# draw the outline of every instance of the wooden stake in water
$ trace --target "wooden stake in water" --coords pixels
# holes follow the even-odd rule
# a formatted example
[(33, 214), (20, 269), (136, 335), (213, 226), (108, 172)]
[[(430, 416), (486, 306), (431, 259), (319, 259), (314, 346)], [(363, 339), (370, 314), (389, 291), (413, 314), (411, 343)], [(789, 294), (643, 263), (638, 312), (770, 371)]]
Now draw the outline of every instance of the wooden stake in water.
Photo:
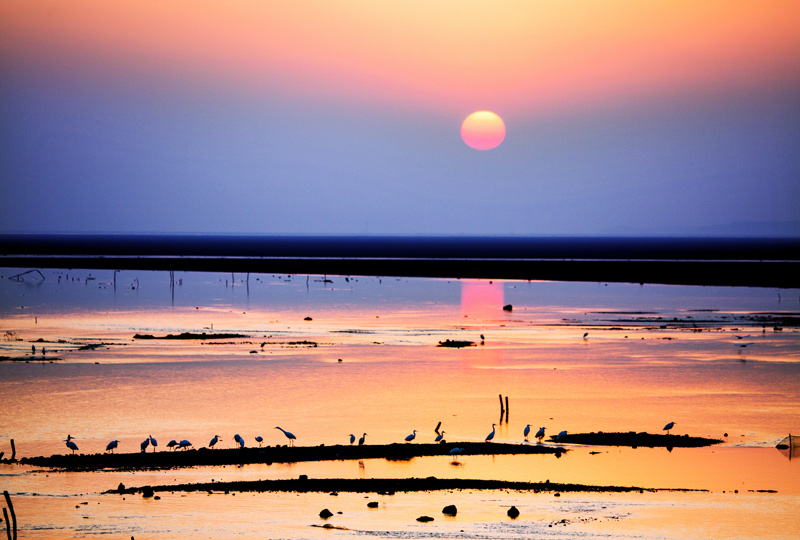
[(11, 459), (12, 461), (15, 460), (15, 453), (16, 455), (15, 444), (14, 439), (11, 439), (10, 442), (12, 451), (12, 455)]
[[(11, 499), (8, 491), (4, 491), (4, 495), (8, 508), (8, 510), (11, 514), (13, 535), (13, 540), (17, 540), (17, 521), (15, 513)], [(5, 507), (3, 511), (7, 524), (7, 533), (9, 537), (9, 540), (12, 540), (11, 534), (8, 531), (8, 516)]]

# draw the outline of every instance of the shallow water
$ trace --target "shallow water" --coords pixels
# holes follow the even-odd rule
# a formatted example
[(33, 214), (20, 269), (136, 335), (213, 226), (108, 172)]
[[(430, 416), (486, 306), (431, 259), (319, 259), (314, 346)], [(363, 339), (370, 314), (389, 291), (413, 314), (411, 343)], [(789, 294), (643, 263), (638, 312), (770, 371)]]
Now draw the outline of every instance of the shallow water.
[[(497, 424), (495, 441), (524, 443), (522, 428), (546, 426), (548, 436), (559, 431), (657, 431), (674, 420), (673, 433), (724, 439), (723, 445), (698, 449), (574, 448), (564, 455), (464, 456), (454, 465), (449, 458), (418, 458), (403, 462), (379, 460), (192, 468), (167, 471), (68, 473), (1, 464), (0, 485), (11, 492), (23, 536), (41, 538), (120, 536), (163, 538), (311, 538), (335, 536), (500, 538), (504, 537), (783, 538), (800, 534), (800, 466), (773, 445), (788, 433), (800, 433), (800, 335), (795, 327), (776, 327), (772, 314), (797, 314), (799, 291), (584, 283), (514, 282), (211, 274), (176, 274), (173, 286), (167, 272), (95, 272), (46, 270), (44, 282), (0, 280), (1, 355), (37, 361), (0, 363), (0, 387), (4, 419), (0, 432), (0, 450), (10, 454), (9, 438), (15, 439), (18, 457), (67, 452), (63, 441), (69, 432), (84, 453), (102, 452), (110, 439), (119, 439), (120, 452), (133, 452), (151, 434), (163, 452), (169, 439), (188, 439), (201, 448), (217, 433), (228, 448), (238, 432), (251, 447), (260, 434), (267, 446), (288, 442), (275, 425), (294, 432), (299, 445), (346, 444), (350, 432), (374, 444), (399, 442), (416, 428), (418, 441), (432, 442), (439, 421), (448, 441), (481, 441)], [(619, 494), (482, 492), (398, 494), (391, 497), (362, 494), (164, 494), (159, 501), (99, 493), (117, 486), (297, 477), (300, 473), (313, 477), (459, 477), (702, 490), (710, 491)], [(133, 335), (188, 332), (241, 333), (248, 337), (216, 340), (134, 340)], [(330, 522), (350, 530), (323, 530), (317, 512), (327, 506), (336, 513)], [(456, 349), (435, 346), (445, 339), (475, 341), (475, 346)], [(500, 422), (498, 394), (509, 397), (509, 422)], [(460, 509), (456, 519), (443, 516), (440, 508), (454, 502)], [(512, 503), (523, 512), (514, 522), (504, 515)], [(414, 521), (422, 513), (436, 518), (427, 525)], [(104, 344), (95, 350), (76, 350), (87, 343)], [(380, 500), (379, 509), (367, 509), (366, 500)]]

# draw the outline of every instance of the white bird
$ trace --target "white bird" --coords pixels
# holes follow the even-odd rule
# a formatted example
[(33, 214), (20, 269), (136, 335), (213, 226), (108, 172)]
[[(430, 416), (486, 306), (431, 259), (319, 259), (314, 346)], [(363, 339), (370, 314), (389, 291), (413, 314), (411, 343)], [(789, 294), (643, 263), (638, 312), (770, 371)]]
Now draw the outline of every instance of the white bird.
[(568, 431), (564, 430), (560, 432), (559, 433), (556, 437), (556, 441), (558, 441), (567, 436), (567, 432)]
[(79, 450), (78, 446), (70, 439), (72, 439), (68, 434), (68, 439), (64, 442), (66, 442), (66, 446), (71, 450), (72, 450), (73, 455), (76, 450)]
[(155, 447), (158, 446), (157, 440), (150, 435), (149, 438), (150, 445), (154, 446), (153, 447), (153, 452), (156, 452)]
[(528, 424), (524, 429), (524, 437), (527, 442), (528, 438), (530, 431), (530, 424)]
[(243, 438), (238, 434), (235, 434), (234, 436), (234, 440), (239, 444), (240, 448), (244, 448), (245, 447), (245, 443)]
[(666, 430), (669, 435), (669, 431), (674, 427), (675, 423), (674, 422), (670, 422), (664, 426), (663, 430)]
[(414, 440), (416, 436), (416, 430), (413, 430), (412, 434), (411, 434), (404, 438), (406, 442), (410, 442)]
[(359, 438), (358, 445), (360, 446), (364, 444), (365, 442), (365, 438), (367, 434), (365, 433)]
[(354, 434), (350, 434), (349, 437), (349, 441), (351, 445), (354, 444), (354, 443), (356, 439)]
[(544, 438), (545, 434), (545, 427), (540, 427), (535, 436), (540, 442)]
[(485, 442), (489, 442), (490, 441), (494, 438), (495, 434), (495, 428), (496, 424), (492, 424), (492, 432), (488, 435), (486, 436), (485, 441)]
[(255, 439), (259, 444), (259, 447), (261, 447), (263, 442), (263, 437), (261, 436), (256, 436)]
[(141, 452), (145, 452), (150, 443), (150, 441), (149, 437), (140, 443), (140, 446)]
[(111, 452), (118, 447), (118, 440), (113, 440), (108, 443), (108, 444), (106, 448), (106, 452)]
[(176, 440), (172, 439), (174, 440), (170, 440), (170, 441), (166, 446), (174, 450), (174, 447), (178, 446), (179, 443)]
[(213, 448), (214, 446), (222, 438), (218, 435), (215, 435), (211, 440), (209, 443), (209, 448)]
[(281, 430), (284, 434), (290, 441), (290, 445), (293, 446), (293, 441), (296, 440), (296, 436), (290, 432), (287, 431), (281, 428), (276, 426), (275, 430), (276, 429), (277, 429)]
[(435, 439), (435, 442), (438, 442), (442, 440), (444, 436), (445, 432), (443, 429)]
[(185, 439), (180, 441), (179, 446), (181, 448), (186, 449), (191, 446), (193, 446), (192, 443)]

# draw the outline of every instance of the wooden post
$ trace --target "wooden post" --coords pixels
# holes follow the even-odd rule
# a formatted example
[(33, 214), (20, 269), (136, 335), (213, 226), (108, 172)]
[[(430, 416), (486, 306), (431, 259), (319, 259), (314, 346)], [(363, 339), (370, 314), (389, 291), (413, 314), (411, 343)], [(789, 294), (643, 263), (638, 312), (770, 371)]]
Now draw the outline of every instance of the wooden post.
[(16, 455), (15, 444), (14, 439), (11, 439), (10, 442), (12, 451), (12, 455), (11, 459), (12, 461), (15, 460), (15, 453)]
[[(13, 540), (17, 540), (17, 521), (16, 516), (10, 496), (7, 490), (3, 492), (7, 503), (8, 510), (11, 514), (12, 521), (13, 535)], [(6, 520), (8, 520), (5, 508), (4, 510), (4, 515), (6, 515)]]
[(437, 425), (435, 429), (435, 432), (438, 436), (439, 432), (439, 428), (441, 427), (441, 420)]
[(502, 394), (499, 394), (500, 403), (501, 415), (501, 420), (503, 416), (505, 412), (505, 411), (503, 403), (503, 399)]
[(505, 399), (505, 419), (506, 423), (508, 423), (509, 417), (509, 410), (510, 412), (508, 396), (506, 396)]
[(9, 520), (8, 513), (6, 508), (3, 508), (3, 514), (5, 519), (6, 525), (7, 539), (10, 540), (14, 540), (12, 539), (11, 526)]

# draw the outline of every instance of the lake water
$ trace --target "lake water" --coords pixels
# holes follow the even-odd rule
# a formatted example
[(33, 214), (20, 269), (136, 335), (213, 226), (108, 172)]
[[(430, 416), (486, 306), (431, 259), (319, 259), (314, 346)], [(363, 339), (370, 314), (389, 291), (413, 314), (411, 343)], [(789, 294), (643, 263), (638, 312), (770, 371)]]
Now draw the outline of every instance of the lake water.
[[(163, 452), (169, 439), (187, 439), (200, 448), (220, 434), (222, 447), (232, 447), (236, 432), (252, 447), (258, 435), (270, 446), (288, 442), (276, 425), (295, 433), (298, 445), (347, 444), (351, 432), (373, 444), (400, 442), (415, 429), (418, 442), (432, 442), (439, 421), (448, 441), (481, 441), (497, 424), (495, 441), (524, 444), (523, 427), (546, 427), (548, 436), (559, 432), (630, 431), (660, 433), (667, 422), (675, 421), (674, 433), (723, 439), (723, 444), (700, 449), (656, 449), (576, 446), (564, 455), (464, 456), (456, 464), (444, 457), (191, 468), (145, 472), (59, 472), (18, 465), (0, 464), (0, 485), (12, 495), (22, 538), (292, 538), (347, 537), (414, 538), (800, 538), (800, 460), (773, 447), (790, 432), (800, 434), (800, 332), (785, 318), (799, 316), (800, 290), (584, 283), (434, 280), (363, 277), (176, 273), (111, 271), (47, 270), (18, 282), (8, 278), (20, 271), (2, 268), (0, 283), (0, 355), (22, 361), (0, 361), (0, 450), (10, 456), (10, 439), (15, 439), (17, 457), (68, 453), (64, 439), (71, 434), (83, 454), (102, 452), (109, 440), (119, 439), (119, 452), (133, 452), (151, 434)], [(621, 493), (534, 493), (484, 491), (376, 494), (214, 493), (163, 493), (161, 500), (101, 493), (117, 486), (299, 477), (323, 478), (456, 477), (704, 490)], [(248, 337), (213, 340), (138, 340), (134, 334), (161, 336), (183, 332), (238, 333)], [(325, 507), (336, 514), (328, 521), (343, 529), (325, 530), (317, 513)], [(509, 422), (500, 422), (499, 394), (509, 399)], [(436, 347), (445, 339), (473, 341), (474, 347)], [(457, 504), (459, 514), (451, 519), (440, 512), (448, 504)], [(515, 521), (505, 515), (512, 504), (522, 512)], [(420, 514), (436, 518), (429, 524), (417, 523)]]

